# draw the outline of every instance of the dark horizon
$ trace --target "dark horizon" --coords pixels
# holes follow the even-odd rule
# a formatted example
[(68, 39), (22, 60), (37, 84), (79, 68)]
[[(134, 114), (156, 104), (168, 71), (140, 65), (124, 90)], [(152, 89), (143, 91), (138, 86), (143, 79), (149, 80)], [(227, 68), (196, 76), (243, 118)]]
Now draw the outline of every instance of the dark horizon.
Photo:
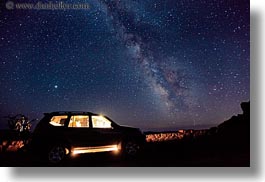
[[(175, 132), (182, 129), (187, 130), (191, 129), (194, 130), (200, 130), (209, 129), (212, 127), (217, 127), (218, 125), (231, 118), (232, 116), (222, 121), (220, 121), (220, 122), (216, 124), (192, 125), (186, 125), (174, 127), (173, 128), (171, 127), (151, 127), (135, 126), (138, 127), (144, 132)], [(8, 126), (7, 118), (8, 116), (2, 116), (4, 117), (0, 117), (0, 130), (3, 129), (9, 129)], [(29, 120), (33, 120), (35, 119), (37, 120), (33, 122), (32, 125), (31, 131), (35, 131), (34, 130), (39, 121), (41, 120), (45, 113), (49, 113), (48, 112), (44, 112), (41, 116), (42, 117), (30, 117)], [(11, 114), (10, 116), (14, 116), (17, 114), (21, 114), (22, 113), (17, 113), (15, 114)], [(243, 110), (242, 112), (237, 114), (238, 115), (232, 115), (235, 116), (239, 115), (243, 113)], [(66, 112), (64, 111), (53, 111), (56, 112)], [(87, 112), (85, 111), (74, 111), (77, 112)], [(29, 115), (24, 115), (27, 116)], [(116, 123), (119, 124), (121, 123)], [(125, 126), (127, 125), (122, 125)], [(69, 112), (71, 112), (70, 110)]]

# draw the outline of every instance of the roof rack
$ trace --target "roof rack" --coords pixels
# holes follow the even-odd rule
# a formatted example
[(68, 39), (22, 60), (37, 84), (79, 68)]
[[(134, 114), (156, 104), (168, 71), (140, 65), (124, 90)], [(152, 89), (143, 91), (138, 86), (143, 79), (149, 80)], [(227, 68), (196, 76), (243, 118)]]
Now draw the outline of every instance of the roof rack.
[(56, 111), (54, 112), (44, 113), (45, 115), (52, 114), (95, 114), (90, 112), (84, 111)]

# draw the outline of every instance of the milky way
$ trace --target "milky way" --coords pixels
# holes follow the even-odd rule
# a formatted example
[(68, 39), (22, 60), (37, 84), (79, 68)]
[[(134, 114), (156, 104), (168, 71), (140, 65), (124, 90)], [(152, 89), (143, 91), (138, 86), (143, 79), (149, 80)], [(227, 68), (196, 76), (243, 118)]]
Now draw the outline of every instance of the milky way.
[[(160, 55), (158, 50), (155, 49), (151, 42), (146, 41), (146, 36), (139, 34), (139, 30), (146, 28), (151, 28), (145, 25), (144, 28), (140, 22), (136, 20), (134, 12), (130, 9), (129, 5), (125, 2), (119, 1), (101, 1), (101, 3), (105, 5), (105, 8), (112, 21), (118, 36), (121, 41), (123, 41), (128, 50), (131, 54), (132, 58), (141, 68), (148, 83), (152, 88), (155, 92), (159, 94), (161, 99), (165, 104), (173, 113), (182, 110), (189, 110), (194, 106), (196, 102), (196, 98), (192, 94), (192, 86), (190, 82), (191, 77), (191, 73), (187, 73), (185, 69), (178, 65), (176, 58), (169, 58), (164, 55)], [(175, 62), (175, 65), (171, 64)], [(156, 52), (156, 55), (153, 53)]]

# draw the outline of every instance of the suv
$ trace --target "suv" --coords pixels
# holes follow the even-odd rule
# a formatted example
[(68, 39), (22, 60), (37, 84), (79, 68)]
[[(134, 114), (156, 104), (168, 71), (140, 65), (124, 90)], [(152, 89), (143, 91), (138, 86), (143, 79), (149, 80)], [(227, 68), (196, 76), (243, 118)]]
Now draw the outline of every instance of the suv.
[(68, 156), (85, 153), (108, 152), (112, 151), (118, 153), (124, 154), (127, 156), (136, 156), (141, 148), (145, 141), (145, 135), (137, 128), (127, 127), (118, 125), (109, 118), (101, 115), (88, 112), (54, 112), (50, 113), (45, 113), (43, 119), (39, 122), (34, 131), (31, 143), (32, 149), (39, 154), (43, 154), (50, 163), (59, 163), (64, 160)]

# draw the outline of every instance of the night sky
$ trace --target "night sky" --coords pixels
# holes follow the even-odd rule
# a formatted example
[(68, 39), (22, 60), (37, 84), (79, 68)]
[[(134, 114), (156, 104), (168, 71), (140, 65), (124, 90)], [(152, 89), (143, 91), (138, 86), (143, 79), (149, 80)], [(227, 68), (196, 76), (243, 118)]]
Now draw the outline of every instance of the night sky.
[[(185, 127), (196, 128), (216, 125), (236, 114), (242, 113), (239, 103), (250, 100), (250, 30), (249, 1), (211, 0), (93, 0), (85, 1), (63, 1), (70, 3), (86, 2), (90, 5), (90, 9), (76, 10), (6, 10), (5, 3), (1, 3), (0, 23), (0, 117), (10, 114), (24, 113), (31, 118), (42, 118), (42, 113), (63, 110), (88, 111), (107, 115), (119, 124), (139, 127), (145, 130), (154, 129), (172, 129)], [(1, 126), (5, 125), (5, 121), (1, 119)]]

